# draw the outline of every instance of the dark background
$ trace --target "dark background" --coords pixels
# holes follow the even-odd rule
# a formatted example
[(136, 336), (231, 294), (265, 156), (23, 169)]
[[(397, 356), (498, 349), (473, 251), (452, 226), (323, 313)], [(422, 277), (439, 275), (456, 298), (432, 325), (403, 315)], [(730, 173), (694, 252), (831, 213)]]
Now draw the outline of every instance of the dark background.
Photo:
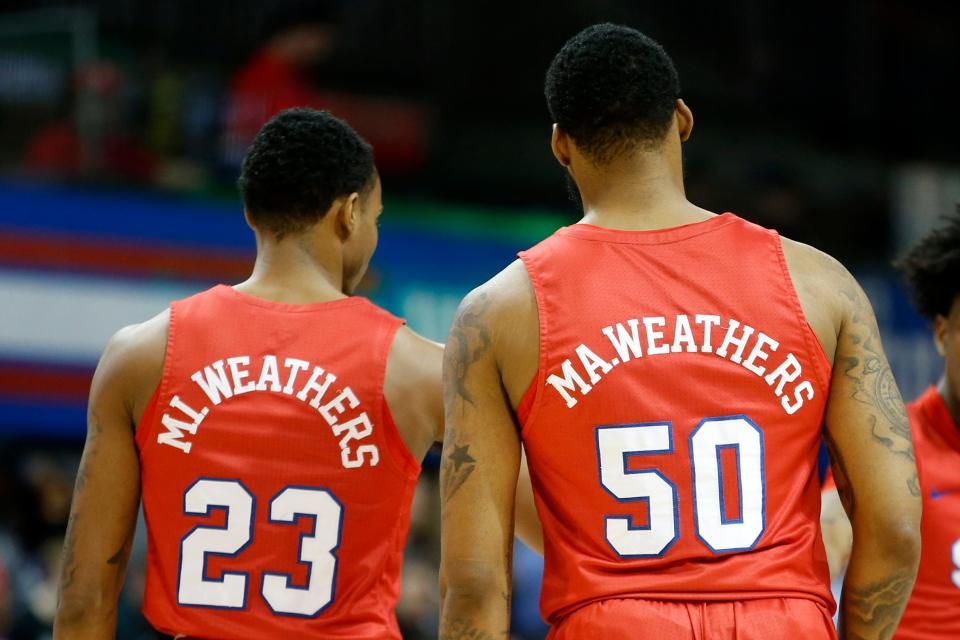
[[(890, 168), (908, 161), (957, 163), (960, 132), (952, 90), (960, 73), (960, 4), (898, 1), (773, 3), (760, 1), (669, 3), (561, 0), (553, 2), (448, 2), (424, 0), (363, 0), (344, 3), (333, 55), (314, 70), (318, 85), (365, 96), (404, 98), (423, 106), (429, 118), (425, 163), (389, 182), (390, 191), (503, 205), (567, 206), (557, 170), (545, 147), (549, 124), (542, 94), (543, 73), (553, 54), (572, 33), (594, 22), (607, 20), (630, 24), (657, 38), (673, 56), (682, 76), (683, 96), (698, 117), (695, 137), (686, 150), (691, 197), (707, 208), (735, 210), (841, 254), (868, 260), (890, 250)], [(277, 3), (101, 0), (67, 5), (90, 13), (98, 24), (100, 56), (113, 61), (127, 73), (123, 118), (159, 156), (195, 159), (210, 171), (214, 183), (229, 184), (234, 174), (217, 168), (218, 114), (230, 76), (258, 44)], [(1, 108), (6, 166), (13, 169), (34, 125), (65, 106), (61, 103)], [(61, 3), (6, 2), (8, 10), (65, 6)], [(172, 80), (180, 85), (162, 97), (158, 85)], [(166, 123), (171, 117), (191, 120), (189, 126)]]
[[(757, 0), (717, 2), (542, 1), (356, 0), (333, 3), (340, 10), (330, 56), (305, 71), (305, 82), (360, 107), (329, 107), (369, 137), (376, 148), (385, 190), (385, 224), (365, 293), (432, 338), (442, 340), (459, 297), (504, 266), (520, 250), (578, 218), (548, 144), (551, 125), (542, 94), (545, 67), (565, 40), (588, 24), (610, 20), (634, 26), (661, 42), (675, 61), (697, 127), (684, 148), (689, 199), (702, 207), (737, 214), (825, 250), (848, 264), (863, 282), (880, 317), (885, 343), (904, 395), (913, 396), (935, 379), (941, 365), (933, 352), (925, 324), (913, 312), (888, 263), (960, 199), (960, 124), (955, 96), (960, 70), (960, 3), (893, 0), (776, 3)], [(279, 9), (305, 8), (302, 2), (101, 0), (84, 2), (0, 2), (0, 638), (46, 639), (54, 610), (63, 531), (85, 426), (85, 394), (99, 350), (114, 329), (152, 316), (171, 299), (245, 276), (253, 250), (234, 188), (238, 159), (225, 151), (225, 124), (233, 79), (262, 43)], [(436, 459), (428, 458), (415, 505), (399, 615), (407, 638), (436, 637)], [(515, 637), (543, 638), (536, 606), (540, 563), (523, 548), (516, 555)], [(137, 612), (143, 581), (143, 529), (141, 525), (120, 612), (120, 638), (152, 637)]]

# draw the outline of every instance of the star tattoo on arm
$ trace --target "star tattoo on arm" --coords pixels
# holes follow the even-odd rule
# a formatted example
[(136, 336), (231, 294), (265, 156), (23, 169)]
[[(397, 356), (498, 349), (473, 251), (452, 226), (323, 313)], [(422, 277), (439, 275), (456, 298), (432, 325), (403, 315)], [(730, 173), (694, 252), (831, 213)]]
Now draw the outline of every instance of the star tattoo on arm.
[(456, 492), (466, 481), (473, 472), (476, 466), (476, 461), (469, 453), (469, 444), (460, 445), (453, 442), (453, 449), (445, 458), (442, 464), (442, 471), (447, 488), (448, 486), (447, 498), (452, 497)]

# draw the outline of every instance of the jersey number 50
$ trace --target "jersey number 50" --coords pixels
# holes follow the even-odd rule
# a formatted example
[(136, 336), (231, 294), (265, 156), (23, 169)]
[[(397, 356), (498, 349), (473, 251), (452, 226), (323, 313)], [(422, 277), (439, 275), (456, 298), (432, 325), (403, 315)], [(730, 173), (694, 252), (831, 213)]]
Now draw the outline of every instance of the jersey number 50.
[[(208, 556), (236, 557), (253, 541), (256, 499), (239, 480), (200, 478), (184, 492), (183, 505), (184, 514), (209, 516), (212, 509), (226, 509), (225, 525), (221, 527), (197, 525), (181, 540), (178, 576), (178, 604), (185, 606), (242, 610), (247, 608), (247, 572), (223, 572), (220, 580), (205, 577)], [(310, 617), (316, 616), (333, 601), (337, 563), (335, 552), (340, 543), (343, 509), (339, 501), (326, 488), (288, 486), (274, 496), (269, 503), (268, 522), (281, 525), (294, 525), (300, 517), (315, 517), (314, 531), (310, 534), (301, 535), (298, 561), (309, 566), (306, 588), (291, 586), (291, 575), (263, 572), (260, 593), (271, 610), (276, 614)]]
[[(755, 545), (765, 530), (765, 493), (763, 433), (759, 427), (744, 415), (703, 419), (691, 434), (689, 440), (694, 498), (693, 510), (697, 536), (710, 551), (717, 553), (748, 550)], [(657, 468), (628, 469), (628, 459), (634, 457), (675, 453), (671, 422), (654, 423), (602, 426), (595, 428), (600, 480), (604, 489), (620, 503), (647, 502), (649, 517), (646, 526), (634, 525), (631, 516), (605, 515), (605, 534), (607, 542), (621, 558), (661, 557), (679, 538), (679, 505), (676, 485)], [(721, 451), (726, 448), (734, 449), (740, 498), (740, 516), (727, 519), (724, 505)]]

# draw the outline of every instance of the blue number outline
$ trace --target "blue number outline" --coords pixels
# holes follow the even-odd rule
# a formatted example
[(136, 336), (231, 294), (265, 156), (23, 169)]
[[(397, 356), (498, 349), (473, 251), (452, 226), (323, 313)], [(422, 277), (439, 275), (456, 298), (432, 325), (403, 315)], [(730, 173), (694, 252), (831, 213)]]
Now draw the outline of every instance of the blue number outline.
[[(182, 513), (192, 516), (210, 517), (212, 511), (222, 509), (225, 513), (224, 527), (197, 524), (180, 539), (178, 561), (176, 593), (178, 606), (233, 611), (246, 611), (249, 603), (250, 572), (238, 571), (222, 571), (219, 579), (207, 579), (207, 560), (210, 555), (231, 558), (240, 555), (254, 540), (254, 523), (256, 511), (256, 497), (239, 478), (217, 478), (200, 476), (184, 490), (182, 497)], [(236, 607), (189, 603), (180, 602), (180, 587), (182, 578), (183, 546), (184, 541), (199, 529), (222, 530), (229, 530), (230, 512), (229, 505), (208, 504), (205, 512), (192, 512), (187, 510), (186, 499), (187, 493), (201, 481), (237, 483), (251, 499), (251, 516), (248, 523), (249, 531), (247, 541), (233, 553), (204, 551), (201, 575), (202, 583), (223, 584), (228, 575), (238, 575), (244, 577), (244, 597), (242, 606)]]
[[(260, 587), (260, 595), (266, 605), (274, 615), (301, 618), (316, 618), (335, 602), (337, 581), (340, 559), (337, 552), (341, 545), (344, 519), (344, 506), (332, 491), (325, 487), (300, 485), (287, 485), (275, 494), (269, 502), (267, 517), (269, 523), (295, 526), (299, 521), (301, 517), (313, 517), (314, 526), (309, 533), (301, 532), (299, 539), (297, 553), (297, 565), (307, 565), (306, 587), (293, 586), (293, 575), (288, 573), (263, 571), (261, 576)], [(288, 489), (301, 489), (326, 493), (340, 508), (336, 543), (328, 552), (334, 557), (334, 567), (330, 600), (315, 612), (311, 614), (303, 614), (288, 612), (276, 611), (264, 594), (264, 583), (267, 576), (274, 576), (286, 578), (286, 588), (299, 591), (309, 591), (310, 581), (312, 576), (313, 562), (301, 560), (302, 546), (305, 538), (315, 536), (319, 522), (319, 515), (311, 513), (293, 512), (293, 520), (274, 520), (271, 514), (273, 502)]]
[[(628, 457), (633, 456), (666, 454), (674, 452), (672, 421), (659, 421), (657, 422), (613, 424), (614, 425), (602, 425), (595, 427), (595, 445), (599, 482), (604, 491), (620, 503), (645, 502), (648, 514), (648, 524), (644, 526), (633, 526), (633, 516), (613, 515), (603, 514), (603, 539), (619, 559), (643, 558), (659, 558), (664, 556), (678, 540), (680, 535), (679, 504), (677, 486), (657, 468), (629, 469), (628, 464)], [(623, 474), (630, 475), (653, 473), (664, 480), (670, 487), (672, 492), (674, 524), (674, 536), (658, 554), (621, 554), (612, 544), (607, 535), (607, 521), (612, 520), (626, 520), (628, 531), (646, 531), (652, 528), (653, 514), (651, 509), (649, 496), (621, 499), (603, 484), (602, 463), (599, 440), (601, 430), (644, 427), (666, 426), (669, 445), (667, 449), (639, 451), (623, 451), (622, 456)]]
[[(764, 433), (761, 427), (745, 414), (736, 414), (727, 416), (718, 416), (703, 418), (691, 432), (688, 441), (688, 452), (692, 474), (693, 504), (694, 520), (696, 537), (713, 553), (718, 555), (736, 552), (749, 551), (756, 547), (766, 530), (767, 520), (766, 515), (766, 493), (765, 448)], [(743, 547), (718, 550), (711, 545), (700, 535), (700, 528), (698, 507), (696, 472), (693, 456), (693, 438), (706, 423), (731, 420), (742, 419), (756, 430), (760, 438), (761, 512), (761, 529), (757, 536), (750, 545)], [(745, 514), (742, 491), (743, 482), (740, 467), (739, 445), (717, 445), (715, 449), (723, 447), (736, 446), (738, 451), (737, 460), (738, 488), (740, 492), (741, 517), (739, 522), (742, 522)], [(724, 521), (722, 469), (717, 451), (719, 493), (721, 525), (734, 524), (736, 521)]]
[[(720, 497), (720, 512), (721, 524), (742, 524), (744, 515), (743, 502), (743, 490), (742, 475), (740, 465), (740, 445), (737, 443), (719, 445), (715, 447), (718, 471), (718, 481)], [(740, 508), (740, 514), (739, 518), (726, 519), (723, 471), (723, 467), (721, 458), (721, 454), (723, 449), (733, 449), (735, 453), (735, 457), (737, 478), (737, 489)]]

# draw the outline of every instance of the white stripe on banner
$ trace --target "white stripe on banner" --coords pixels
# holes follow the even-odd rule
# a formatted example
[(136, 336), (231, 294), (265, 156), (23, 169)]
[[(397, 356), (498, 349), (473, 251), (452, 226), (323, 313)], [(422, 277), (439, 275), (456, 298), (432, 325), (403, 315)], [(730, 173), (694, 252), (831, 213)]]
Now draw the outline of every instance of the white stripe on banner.
[(165, 309), (171, 300), (187, 297), (204, 286), (171, 281), (147, 281), (121, 280), (102, 277), (0, 270), (0, 358), (86, 365), (94, 365), (111, 335), (123, 326), (144, 321)]

